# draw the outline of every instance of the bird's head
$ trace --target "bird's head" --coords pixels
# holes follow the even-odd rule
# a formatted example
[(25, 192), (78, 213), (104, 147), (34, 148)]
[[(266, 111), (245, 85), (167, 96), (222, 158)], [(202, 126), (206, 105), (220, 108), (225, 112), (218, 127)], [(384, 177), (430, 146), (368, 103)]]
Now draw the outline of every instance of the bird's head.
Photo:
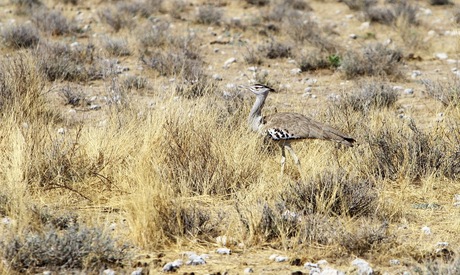
[(247, 89), (253, 93), (257, 95), (266, 95), (270, 92), (274, 92), (274, 89), (265, 85), (261, 84), (255, 84), (248, 86), (240, 85), (240, 88), (244, 88)]

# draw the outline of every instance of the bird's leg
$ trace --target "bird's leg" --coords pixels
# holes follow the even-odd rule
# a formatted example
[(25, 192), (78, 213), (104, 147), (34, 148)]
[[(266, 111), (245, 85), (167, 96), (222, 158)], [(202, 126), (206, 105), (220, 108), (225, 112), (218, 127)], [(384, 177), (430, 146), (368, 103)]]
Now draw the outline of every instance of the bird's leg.
[(299, 171), (299, 174), (302, 175), (301, 171), (301, 167), (300, 162), (297, 156), (289, 143), (288, 143), (284, 145), (285, 147), (289, 152), (294, 161), (294, 162), (296, 165)]
[(281, 143), (280, 142), (281, 154), (282, 152), (281, 163), (281, 177), (283, 176), (284, 172), (284, 167), (286, 159), (285, 154), (285, 145)]

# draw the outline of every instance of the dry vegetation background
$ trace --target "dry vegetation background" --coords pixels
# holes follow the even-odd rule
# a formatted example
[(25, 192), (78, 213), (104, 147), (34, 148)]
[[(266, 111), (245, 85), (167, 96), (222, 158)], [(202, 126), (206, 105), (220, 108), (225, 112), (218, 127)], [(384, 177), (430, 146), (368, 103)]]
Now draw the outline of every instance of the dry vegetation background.
[[(144, 261), (143, 273), (157, 274), (166, 262), (180, 258), (181, 251), (211, 252), (211, 257), (205, 266), (181, 267), (180, 271), (203, 273), (224, 272), (241, 273), (245, 267), (252, 266), (256, 273), (283, 274), (303, 268), (267, 260), (271, 253), (283, 254), (302, 263), (324, 259), (340, 270), (349, 271), (350, 262), (357, 257), (368, 260), (377, 272), (424, 274), (460, 274), (460, 206), (455, 194), (460, 194), (460, 81), (457, 69), (460, 56), (460, 5), (459, 1), (287, 0), (139, 0), (135, 1), (23, 0), (0, 1), (1, 47), (0, 72), (0, 244), (2, 273), (82, 270), (93, 274), (108, 268), (129, 273)], [(235, 86), (253, 81), (271, 85), (279, 92), (269, 96), (265, 112), (297, 111), (347, 132), (358, 140), (359, 145), (348, 150), (320, 140), (295, 144), (302, 163), (302, 176), (288, 159), (286, 176), (279, 178), (279, 151), (246, 129), (246, 120), (253, 98)], [(212, 252), (223, 245), (215, 240), (220, 236), (234, 253), (227, 257)], [(401, 264), (389, 265), (396, 258)], [(431, 234), (421, 230), (429, 226)], [(449, 242), (445, 248), (438, 242)]]

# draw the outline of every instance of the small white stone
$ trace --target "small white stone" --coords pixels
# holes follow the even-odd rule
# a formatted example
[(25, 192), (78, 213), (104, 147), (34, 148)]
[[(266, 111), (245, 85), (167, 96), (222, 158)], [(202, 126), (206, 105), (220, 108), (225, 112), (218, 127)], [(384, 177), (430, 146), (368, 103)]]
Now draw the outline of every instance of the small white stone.
[(429, 30), (431, 31), (428, 31), (428, 35), (431, 36), (433, 36), (437, 33), (433, 30)]
[(116, 273), (114, 270), (110, 269), (105, 269), (103, 272), (104, 275), (115, 275)]
[(221, 80), (223, 79), (221, 75), (217, 74), (213, 74), (212, 77), (214, 79), (219, 81), (223, 81)]
[(363, 22), (359, 28), (361, 30), (365, 30), (369, 28), (370, 26), (370, 22), (364, 22), (364, 24)]
[(354, 15), (352, 14), (349, 14), (345, 15), (346, 20), (347, 19), (351, 19), (354, 18)]
[(317, 97), (317, 95), (313, 95), (312, 93), (311, 98), (316, 99)]
[(306, 78), (305, 83), (310, 86), (316, 84), (318, 80), (314, 78), (310, 78), (312, 79), (307, 79)]
[(430, 235), (431, 233), (431, 229), (427, 226), (425, 226), (421, 228), (422, 232), (426, 235)]
[(271, 256), (270, 254), (269, 260), (270, 260), (274, 261), (276, 257), (280, 256), (277, 254), (272, 254)]
[(62, 135), (66, 133), (66, 129), (64, 128), (59, 128), (57, 131), (57, 133)]
[(447, 242), (438, 242), (436, 245), (437, 248), (445, 248), (449, 246), (449, 243)]
[(448, 57), (449, 56), (445, 53), (437, 53), (436, 52), (435, 57), (441, 60), (446, 60)]
[(219, 52), (219, 48), (215, 48), (213, 49), (214, 53), (218, 53)]
[(258, 67), (252, 66), (253, 67), (249, 67), (248, 70), (254, 72), (256, 72), (258, 69)]
[(391, 266), (393, 266), (400, 265), (400, 263), (401, 265), (400, 260), (396, 259), (391, 259), (389, 262)]
[(252, 268), (248, 267), (249, 268), (244, 269), (244, 273), (246, 274), (253, 273), (254, 272)]
[(410, 88), (408, 88), (404, 90), (404, 94), (410, 95), (414, 93), (414, 90)]
[(301, 73), (303, 71), (299, 68), (294, 68), (296, 69), (293, 69), (290, 71), (291, 75), (297, 75)]
[(393, 89), (394, 91), (398, 91), (403, 90), (403, 87), (401, 86), (394, 86)]
[(358, 36), (355, 34), (351, 34), (350, 33), (349, 38), (353, 39), (357, 39)]
[(419, 70), (416, 70), (412, 71), (411, 77), (414, 78), (415, 78), (422, 75), (420, 71)]
[(76, 110), (75, 109), (71, 109), (67, 112), (72, 115), (76, 114)]
[(278, 256), (274, 258), (275, 262), (284, 262), (288, 261), (289, 258), (285, 256)]
[(369, 263), (362, 259), (358, 259), (360, 258), (353, 260), (351, 264), (357, 267), (358, 269), (358, 274), (361, 275), (369, 275), (373, 274), (373, 270), (369, 264)]
[(312, 263), (308, 262), (304, 264), (304, 268), (307, 269), (319, 268), (319, 265), (315, 263)]
[(216, 251), (217, 254), (226, 255), (231, 255), (232, 252), (231, 249), (227, 248), (218, 248)]
[(50, 271), (43, 271), (43, 273), (41, 274), (46, 275), (50, 275), (53, 273)]
[(329, 264), (326, 260), (321, 260), (317, 262), (317, 266), (318, 264), (321, 268), (321, 266), (325, 266)]
[(231, 58), (230, 58), (224, 62), (224, 68), (228, 68), (231, 64), (236, 62), (238, 60), (234, 57), (233, 57)]
[(89, 110), (97, 110), (101, 109), (101, 106), (96, 104), (92, 104), (89, 108)]
[(143, 273), (143, 269), (141, 268), (139, 268), (137, 269), (130, 274), (132, 275), (142, 275)]

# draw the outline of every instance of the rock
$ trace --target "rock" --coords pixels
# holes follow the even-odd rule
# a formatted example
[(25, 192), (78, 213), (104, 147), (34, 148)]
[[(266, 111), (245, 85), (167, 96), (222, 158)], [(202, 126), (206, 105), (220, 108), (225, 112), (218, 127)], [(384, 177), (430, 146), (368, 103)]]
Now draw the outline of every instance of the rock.
[(305, 83), (309, 86), (311, 86), (317, 83), (318, 80), (314, 78), (309, 79), (311, 78), (307, 79), (306, 78)]
[(369, 263), (362, 259), (356, 258), (358, 259), (353, 260), (351, 264), (354, 266), (356, 266), (358, 268), (357, 273), (359, 275), (370, 275), (374, 273), (373, 270), (369, 264)]
[(101, 108), (101, 106), (96, 104), (92, 104), (91, 106), (90, 104), (89, 110), (100, 110)]
[(401, 264), (399, 260), (397, 259), (393, 259), (389, 261), (390, 265), (393, 266), (400, 265)]
[(296, 69), (293, 69), (290, 71), (291, 75), (297, 75), (301, 73), (303, 71), (299, 68), (294, 68)]
[(359, 28), (361, 30), (367, 30), (370, 26), (370, 22), (364, 22), (364, 24), (363, 22)]
[(214, 74), (213, 73), (212, 78), (216, 80), (221, 81), (223, 80), (222, 76), (221, 76), (218, 74)]
[(254, 272), (252, 268), (248, 267), (249, 268), (244, 269), (244, 273), (246, 274), (253, 273)]
[(460, 207), (460, 194), (455, 194), (454, 197), (454, 206), (459, 207)]
[(277, 254), (271, 254), (273, 255), (269, 256), (269, 260), (273, 260), (271, 261), (276, 260), (274, 259), (280, 255)]
[(58, 134), (62, 135), (66, 133), (66, 129), (64, 128), (59, 128), (57, 131)]
[(170, 262), (164, 265), (163, 270), (165, 272), (176, 272), (179, 267), (182, 266), (183, 263), (182, 260), (176, 260), (172, 262)]
[(137, 269), (130, 274), (132, 275), (142, 275), (143, 273), (143, 269), (141, 268), (139, 268)]
[(353, 39), (357, 39), (358, 36), (355, 34), (351, 34), (350, 33), (349, 38)]
[(393, 90), (398, 91), (403, 90), (403, 87), (401, 86), (393, 86)]
[(445, 53), (436, 53), (435, 56), (436, 58), (442, 60), (446, 60), (448, 57), (449, 56)]
[(421, 228), (422, 232), (426, 235), (430, 235), (431, 233), (431, 229), (427, 226), (425, 226)]
[(447, 242), (438, 242), (436, 245), (437, 248), (445, 248), (449, 246), (449, 243)]
[(415, 78), (421, 75), (421, 72), (419, 70), (415, 70), (411, 73), (411, 77), (414, 78)]
[(412, 95), (414, 92), (414, 90), (410, 88), (406, 88), (408, 89), (404, 89), (403, 93), (407, 95)]
[(256, 72), (258, 68), (254, 66), (250, 67), (249, 66), (248, 70), (254, 72)]
[(216, 251), (217, 254), (226, 255), (231, 255), (232, 251), (231, 253), (231, 249), (227, 248), (218, 248)]
[(117, 273), (113, 270), (111, 269), (107, 269), (103, 271), (103, 274), (106, 275), (114, 275)]
[(231, 64), (236, 62), (237, 60), (237, 59), (233, 57), (231, 58), (230, 58), (224, 62), (224, 66), (222, 67), (227, 68), (228, 68)]
[(206, 255), (200, 255), (200, 256), (195, 254), (191, 254), (190, 256), (189, 254), (189, 261), (186, 262), (187, 265), (201, 265), (206, 263), (205, 259), (204, 258), (208, 256)]
[(285, 262), (289, 260), (290, 259), (286, 256), (278, 256), (274, 258), (275, 262)]

